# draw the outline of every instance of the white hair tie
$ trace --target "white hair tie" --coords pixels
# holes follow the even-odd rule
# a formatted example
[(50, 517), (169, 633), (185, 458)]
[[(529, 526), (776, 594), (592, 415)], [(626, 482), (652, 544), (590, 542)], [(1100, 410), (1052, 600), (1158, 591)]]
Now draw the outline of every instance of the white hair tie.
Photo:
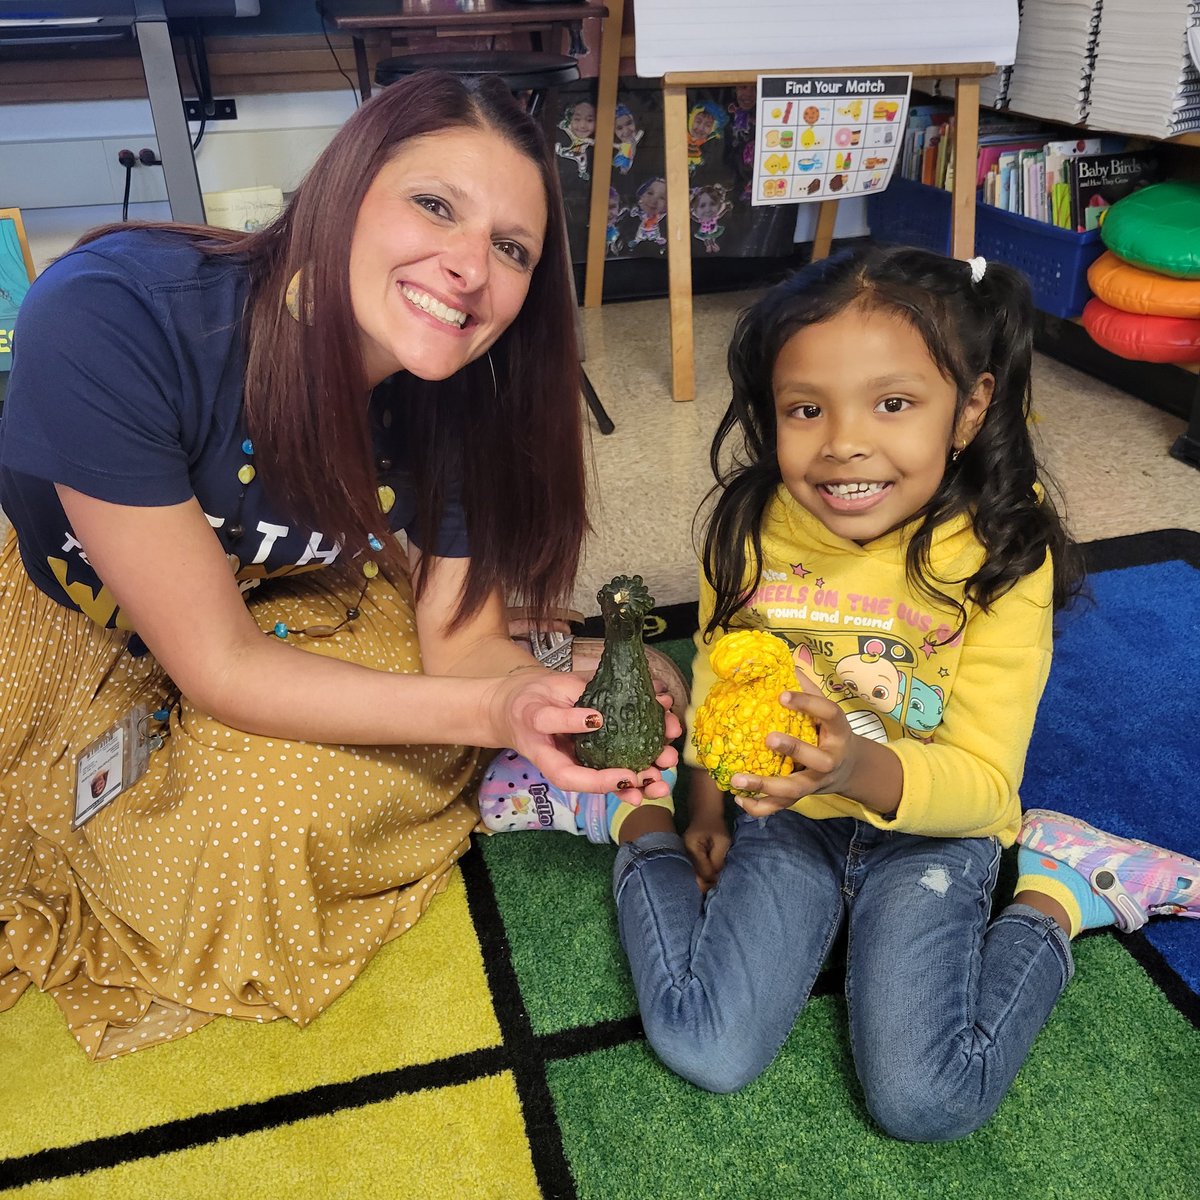
[(984, 277), (987, 265), (987, 260), (981, 256), (969, 259), (968, 264), (971, 274), (971, 279), (973, 284), (977, 284), (981, 282)]

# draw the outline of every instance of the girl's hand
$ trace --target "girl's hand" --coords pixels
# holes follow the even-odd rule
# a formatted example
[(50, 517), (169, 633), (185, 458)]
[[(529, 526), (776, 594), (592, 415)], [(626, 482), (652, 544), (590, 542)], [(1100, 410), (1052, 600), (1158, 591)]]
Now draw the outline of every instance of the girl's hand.
[(807, 690), (807, 680), (797, 680), (803, 690), (782, 693), (779, 700), (785, 707), (810, 715), (818, 727), (818, 744), (814, 746), (795, 737), (779, 732), (768, 733), (765, 741), (768, 748), (793, 760), (794, 772), (788, 776), (769, 777), (747, 774), (733, 775), (731, 782), (735, 788), (760, 794), (750, 797), (735, 796), (736, 801), (749, 815), (764, 818), (810, 794), (831, 792), (849, 795), (851, 781), (857, 771), (863, 740), (852, 732), (846, 717), (838, 705), (821, 694)]
[(689, 824), (683, 836), (684, 843), (695, 870), (697, 883), (703, 893), (714, 886), (724, 864), (731, 840), (726, 824), (724, 794), (718, 789), (710, 774), (702, 769), (691, 769), (689, 781)]
[(731, 843), (731, 838), (725, 823), (723, 813), (694, 816), (683, 835), (684, 844), (695, 870), (697, 882), (702, 892), (706, 892), (715, 885)]
[[(530, 760), (550, 782), (565, 790), (594, 793), (619, 792), (623, 801), (638, 806), (644, 796), (659, 797), (667, 795), (671, 789), (662, 779), (662, 770), (677, 764), (678, 752), (667, 743), (653, 765), (636, 772), (618, 767), (597, 771), (581, 765), (575, 756), (574, 736), (600, 727), (601, 715), (593, 709), (575, 707), (575, 702), (583, 691), (587, 680), (579, 674), (558, 672), (530, 665), (497, 681), (489, 696), (487, 722), (496, 732), (493, 745), (510, 747)], [(667, 710), (665, 736), (668, 743), (681, 735), (680, 721), (669, 710), (669, 697), (659, 696), (659, 700)]]

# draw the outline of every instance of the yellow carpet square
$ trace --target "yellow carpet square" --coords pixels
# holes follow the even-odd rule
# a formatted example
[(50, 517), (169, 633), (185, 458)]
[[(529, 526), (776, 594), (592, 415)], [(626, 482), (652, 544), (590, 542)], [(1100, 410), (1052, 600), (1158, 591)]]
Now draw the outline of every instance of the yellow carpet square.
[(443, 1197), (465, 1200), (540, 1200), (514, 1080), (508, 1072), (459, 1086), (423, 1092), (161, 1156), (69, 1178), (32, 1184), (16, 1193), (24, 1200), (127, 1200), (131, 1197), (169, 1197), (173, 1200), (212, 1200), (216, 1197), (295, 1196), (311, 1200), (394, 1196)]
[(185, 1038), (105, 1063), (91, 1064), (77, 1047), (51, 998), (30, 990), (0, 1024), (0, 1157), (12, 1157), (124, 1132), (327, 1084), (497, 1045), (500, 1037), (460, 871), (453, 871), (446, 890), (411, 931), (384, 947), (349, 990), (303, 1031), (284, 1019), (260, 1025), (221, 1017)]

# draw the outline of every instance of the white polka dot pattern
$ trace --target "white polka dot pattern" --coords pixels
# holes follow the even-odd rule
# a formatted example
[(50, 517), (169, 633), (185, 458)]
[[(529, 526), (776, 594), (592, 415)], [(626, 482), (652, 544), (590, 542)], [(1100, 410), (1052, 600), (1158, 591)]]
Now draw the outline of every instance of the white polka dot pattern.
[[(153, 658), (125, 654), (126, 634), (104, 630), (49, 600), (28, 581), (11, 533), (0, 552), (0, 1007), (8, 1008), (30, 983), (54, 995), (80, 1045), (93, 1058), (108, 1058), (190, 1032), (219, 1014), (262, 1021), (284, 1016), (305, 1025), (342, 993), (382, 944), (413, 926), (465, 848), (477, 816), (462, 796), (471, 793), (478, 752), (460, 747), (422, 746), (371, 748), (295, 743), (249, 735), (221, 724), (183, 700), (171, 714), (169, 735), (143, 778), (78, 831), (71, 829), (74, 765), (78, 751), (140, 700), (160, 704), (171, 686)], [(374, 579), (353, 627), (331, 639), (295, 643), (301, 652), (332, 655), (383, 670), (414, 673), (421, 666), (409, 588)], [(250, 604), (262, 628), (336, 623), (360, 585), (324, 570), (258, 590)]]

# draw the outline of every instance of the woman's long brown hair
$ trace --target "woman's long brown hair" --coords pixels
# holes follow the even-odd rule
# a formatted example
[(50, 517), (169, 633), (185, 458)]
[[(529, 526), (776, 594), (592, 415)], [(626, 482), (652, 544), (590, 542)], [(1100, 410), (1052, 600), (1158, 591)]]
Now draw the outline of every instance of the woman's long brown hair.
[[(548, 220), (543, 250), (521, 312), (490, 351), (496, 382), (486, 359), (475, 361), (447, 380), (431, 384), (403, 373), (379, 386), (393, 388), (409, 442), (419, 512), (414, 534), (419, 545), (431, 547), (451, 490), (459, 489), (464, 507), (471, 554), (467, 582), (453, 624), (475, 613), (494, 590), (541, 613), (570, 598), (584, 537), (588, 531), (579, 366), (562, 201), (556, 170), (540, 129), (496, 78), (467, 79), (427, 70), (385, 88), (346, 122), (314, 164), (282, 215), (265, 229), (247, 234), (179, 223), (153, 226), (191, 237), (204, 253), (245, 260), (251, 277), (246, 314), (245, 418), (262, 484), (285, 511), (340, 539), (347, 552), (364, 551), (372, 533), (396, 556), (379, 507), (367, 402), (368, 388), (349, 291), (349, 249), (359, 207), (374, 177), (408, 139), (453, 128), (483, 129), (506, 141), (537, 165), (546, 191)], [(283, 303), (287, 284), (300, 271), (305, 322), (294, 320)], [(80, 243), (89, 241), (128, 224), (91, 231)]]

